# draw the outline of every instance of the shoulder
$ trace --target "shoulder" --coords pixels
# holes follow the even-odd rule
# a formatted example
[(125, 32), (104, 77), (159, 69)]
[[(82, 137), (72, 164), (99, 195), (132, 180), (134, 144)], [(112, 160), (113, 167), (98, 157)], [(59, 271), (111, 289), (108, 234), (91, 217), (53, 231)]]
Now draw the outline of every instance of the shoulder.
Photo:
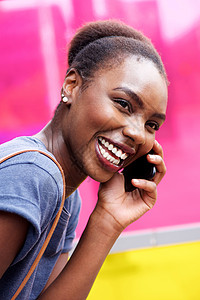
[(62, 180), (60, 172), (56, 163), (56, 160), (52, 153), (51, 153), (45, 148), (44, 144), (37, 139), (30, 137), (19, 137), (1, 145), (0, 146), (0, 162), (3, 157), (9, 157), (7, 156), (12, 155), (10, 158), (0, 164), (0, 170), (7, 167), (16, 165), (19, 169), (21, 165), (26, 165), (27, 169), (36, 168), (41, 169), (41, 173), (47, 172), (50, 176), (55, 177), (59, 180)]
[(18, 138), (12, 141), (2, 145), (0, 147), (1, 158), (14, 152), (26, 149), (30, 150), (30, 151), (14, 156), (0, 164), (0, 210), (4, 210), (21, 215), (23, 217), (33, 224), (35, 228), (40, 228), (40, 226), (44, 226), (48, 219), (54, 217), (61, 203), (63, 188), (63, 180), (59, 169), (52, 159), (37, 151), (32, 152), (33, 149), (43, 151), (51, 156), (46, 149), (42, 144), (30, 138), (22, 138)]
[(10, 154), (11, 153), (25, 149), (34, 149), (44, 148), (43, 144), (38, 140), (30, 136), (20, 136), (22, 137), (18, 137), (4, 143), (0, 145), (0, 158)]

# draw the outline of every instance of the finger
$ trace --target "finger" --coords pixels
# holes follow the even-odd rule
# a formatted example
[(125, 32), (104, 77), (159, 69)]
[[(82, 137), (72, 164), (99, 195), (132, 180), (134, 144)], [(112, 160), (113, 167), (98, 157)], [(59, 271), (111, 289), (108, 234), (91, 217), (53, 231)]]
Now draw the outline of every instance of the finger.
[(131, 181), (134, 186), (140, 189), (142, 189), (147, 192), (150, 193), (154, 193), (156, 190), (156, 183), (152, 181), (150, 181), (143, 179), (132, 179)]
[(166, 172), (166, 166), (163, 159), (160, 155), (149, 154), (148, 153), (147, 158), (148, 161), (156, 166), (157, 172), (162, 173), (163, 173), (163, 176)]
[(154, 152), (159, 155), (163, 158), (164, 157), (163, 148), (162, 147), (157, 140), (154, 141), (153, 150)]
[(154, 205), (156, 201), (157, 195), (157, 186), (155, 182), (149, 181), (142, 179), (134, 179), (132, 180), (135, 186), (139, 189), (141, 197), (144, 203), (147, 205), (148, 209), (151, 209)]

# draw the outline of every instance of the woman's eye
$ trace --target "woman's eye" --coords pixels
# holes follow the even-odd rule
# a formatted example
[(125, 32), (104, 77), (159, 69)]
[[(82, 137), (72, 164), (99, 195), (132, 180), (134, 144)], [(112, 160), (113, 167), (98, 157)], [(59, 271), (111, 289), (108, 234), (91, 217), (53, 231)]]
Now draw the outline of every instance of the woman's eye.
[(158, 131), (160, 126), (159, 125), (157, 122), (148, 122), (147, 125), (148, 126), (155, 131)]
[(127, 101), (123, 99), (114, 99), (115, 102), (118, 103), (121, 107), (130, 112), (132, 112), (132, 109), (131, 104)]

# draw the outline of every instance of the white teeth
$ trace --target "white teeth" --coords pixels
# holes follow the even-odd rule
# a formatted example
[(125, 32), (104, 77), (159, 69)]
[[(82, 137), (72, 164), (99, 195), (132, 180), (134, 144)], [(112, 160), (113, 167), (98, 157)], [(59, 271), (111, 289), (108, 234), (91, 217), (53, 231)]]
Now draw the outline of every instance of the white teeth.
[(99, 137), (99, 140), (101, 143), (99, 146), (101, 153), (105, 159), (106, 158), (109, 161), (117, 165), (120, 163), (120, 159), (117, 159), (115, 158), (106, 151), (105, 148), (102, 147), (101, 144), (103, 145), (110, 151), (115, 154), (115, 155), (123, 160), (127, 158), (128, 156), (128, 154), (124, 152), (123, 153), (121, 149), (119, 149), (112, 144), (107, 141), (101, 137)]
[(114, 158), (107, 152), (106, 151), (101, 145), (99, 145), (100, 151), (103, 157), (105, 158), (112, 163), (115, 163), (113, 164), (118, 165), (120, 162), (119, 158), (118, 160)]
[(110, 162), (114, 162), (115, 159), (111, 156), (110, 161)]
[(112, 160), (112, 156), (108, 155), (107, 160), (111, 161)]
[(117, 151), (117, 148), (113, 148), (112, 151), (115, 155)]
[(113, 146), (114, 145), (110, 144), (109, 143), (108, 150), (112, 150), (113, 148)]
[(108, 149), (109, 144), (107, 141), (105, 144), (106, 149), (107, 147)]
[(105, 154), (106, 150), (103, 148), (101, 147), (103, 146), (100, 146), (100, 150), (103, 156)]
[(104, 158), (107, 158), (109, 154), (109, 153), (105, 151), (105, 153), (103, 155)]
[(123, 154), (121, 150), (118, 150), (116, 153), (117, 158), (118, 157), (121, 157), (122, 153)]
[(125, 153), (124, 152), (121, 156), (121, 160), (122, 158), (123, 160), (127, 158), (129, 156)]
[(117, 166), (118, 165), (120, 161), (120, 160), (115, 159), (114, 162)]

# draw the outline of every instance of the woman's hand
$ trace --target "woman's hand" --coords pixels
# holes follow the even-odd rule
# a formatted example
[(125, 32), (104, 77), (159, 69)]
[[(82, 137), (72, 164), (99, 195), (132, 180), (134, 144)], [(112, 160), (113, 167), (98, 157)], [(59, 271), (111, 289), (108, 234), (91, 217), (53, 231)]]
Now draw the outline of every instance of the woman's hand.
[(125, 192), (124, 185), (124, 178), (123, 174), (116, 173), (110, 180), (105, 183), (100, 184), (99, 192), (98, 194), (99, 198), (95, 210), (101, 210), (101, 217), (103, 217), (102, 213), (109, 214), (111, 218), (110, 219), (113, 223), (111, 227), (117, 230), (121, 231), (127, 227), (130, 224), (142, 216), (142, 215), (153, 207), (156, 201), (157, 197), (157, 186), (165, 174), (166, 170), (165, 164), (163, 158), (163, 151), (161, 146), (156, 140), (154, 143), (153, 150), (155, 154), (148, 155), (147, 158), (149, 162), (154, 164), (157, 170), (156, 174), (152, 180), (150, 181), (142, 179), (132, 179), (132, 184), (138, 188), (131, 192)]

